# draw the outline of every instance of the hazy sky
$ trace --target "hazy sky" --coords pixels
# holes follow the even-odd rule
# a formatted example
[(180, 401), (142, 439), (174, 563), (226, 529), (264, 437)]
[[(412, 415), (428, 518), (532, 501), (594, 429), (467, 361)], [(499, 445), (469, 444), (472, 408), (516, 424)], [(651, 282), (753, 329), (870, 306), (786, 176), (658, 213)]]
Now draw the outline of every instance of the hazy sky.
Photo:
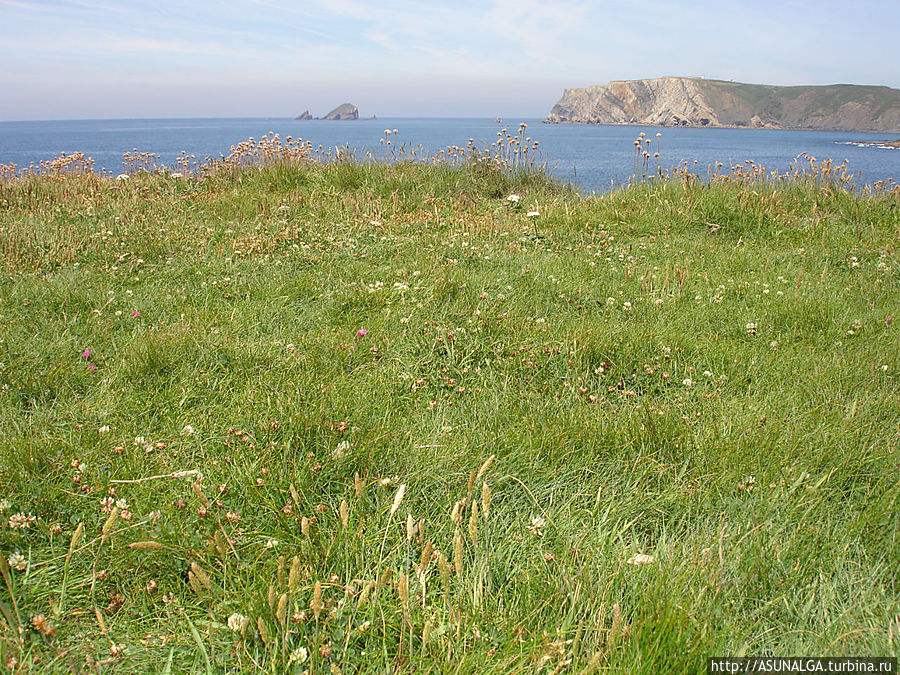
[(293, 116), (307, 109), (316, 117), (345, 100), (359, 105), (361, 116), (545, 116), (565, 87), (604, 84), (609, 80), (681, 75), (778, 84), (858, 83), (900, 87), (900, 0), (640, 0), (558, 0), (443, 0), (432, 2), (409, 0), (322, 0), (318, 2), (281, 0), (0, 0), (0, 120), (92, 118), (96, 117)]

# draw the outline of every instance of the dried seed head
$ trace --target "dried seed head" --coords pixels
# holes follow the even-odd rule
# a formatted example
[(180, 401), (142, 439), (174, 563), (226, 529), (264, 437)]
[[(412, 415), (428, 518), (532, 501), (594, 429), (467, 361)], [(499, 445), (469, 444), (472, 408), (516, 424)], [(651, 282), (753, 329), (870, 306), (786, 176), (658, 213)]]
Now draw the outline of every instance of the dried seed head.
[(408, 578), (405, 573), (401, 573), (398, 582), (398, 591), (404, 615), (407, 615), (409, 611), (409, 599)]
[(485, 521), (489, 520), (489, 513), (491, 501), (491, 491), (489, 485), (485, 482), (482, 486), (482, 514)]
[(82, 520), (77, 526), (71, 538), (66, 558), (66, 563), (67, 565), (74, 550), (82, 540), (84, 532), (84, 525)]
[(317, 580), (314, 585), (310, 608), (316, 620), (318, 620), (323, 608), (321, 586), (320, 582)]
[(608, 651), (615, 649), (617, 641), (620, 636), (623, 624), (623, 620), (620, 607), (617, 602), (613, 607), (613, 617), (611, 626), (607, 634), (606, 647)]
[(267, 646), (270, 644), (271, 640), (267, 625), (261, 616), (257, 620), (257, 629), (263, 642)]
[(487, 471), (495, 459), (495, 455), (492, 454), (487, 460), (485, 460), (479, 469), (476, 476), (476, 480), (480, 479)]
[(406, 534), (407, 542), (411, 542), (414, 536), (415, 532), (415, 523), (413, 518), (411, 514), (408, 514), (406, 522)]
[(309, 538), (309, 519), (304, 515), (301, 519), (301, 534), (305, 537)]
[(454, 564), (458, 578), (462, 576), (463, 562), (463, 546), (462, 535), (458, 527), (454, 536)]
[(340, 516), (342, 525), (345, 531), (349, 529), (349, 518), (348, 505), (347, 501), (342, 499), (340, 506)]
[(113, 507), (108, 518), (102, 526), (102, 531), (101, 542), (105, 542), (109, 537), (115, 527), (119, 513), (118, 507)]
[(164, 544), (154, 541), (142, 541), (140, 542), (134, 542), (129, 544), (129, 548), (141, 551), (159, 550), (165, 548)]
[(212, 590), (213, 586), (210, 578), (207, 572), (195, 562), (192, 562), (190, 566), (190, 570), (201, 585), (209, 590)]
[(473, 469), (470, 473), (467, 488), (467, 497), (471, 498), (471, 495), (474, 485), (476, 477), (476, 473)]
[(267, 598), (267, 602), (270, 609), (270, 611), (274, 611), (275, 607), (275, 588), (273, 584), (270, 584), (268, 588)]
[(358, 472), (354, 472), (354, 490), (357, 498), (361, 498), (363, 490), (363, 482)]
[(292, 482), (289, 486), (290, 493), (293, 499), (294, 503), (298, 506), (300, 506), (300, 496)]
[(473, 500), (468, 527), (469, 535), (473, 545), (478, 546), (478, 502)]
[(419, 567), (419, 572), (424, 572), (428, 565), (430, 564), (432, 556), (433, 548), (432, 542), (430, 540), (426, 542), (424, 547), (420, 558)]
[(287, 594), (283, 594), (279, 597), (276, 613), (276, 617), (280, 625), (284, 628), (286, 622), (287, 614)]
[(449, 594), (450, 590), (450, 564), (441, 552), (438, 552), (438, 560), (441, 583), (445, 594)]
[(297, 592), (299, 588), (300, 574), (300, 561), (298, 556), (295, 556), (292, 561), (291, 567), (289, 572), (288, 581), (288, 586), (289, 590), (292, 594)]
[(200, 483), (197, 481), (191, 483), (191, 488), (195, 494), (204, 506), (208, 508), (210, 507), (210, 503), (203, 493)]
[(395, 514), (399, 507), (403, 499), (405, 492), (406, 488), (406, 484), (401, 484), (398, 489), (395, 495), (390, 511), (391, 518)]

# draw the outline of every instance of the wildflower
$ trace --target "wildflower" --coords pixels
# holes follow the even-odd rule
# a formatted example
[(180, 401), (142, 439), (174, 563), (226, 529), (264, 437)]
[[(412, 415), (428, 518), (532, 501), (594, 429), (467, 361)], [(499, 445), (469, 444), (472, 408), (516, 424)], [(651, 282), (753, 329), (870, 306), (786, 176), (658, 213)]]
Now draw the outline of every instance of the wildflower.
[(98, 433), (102, 435), (102, 434), (106, 434), (110, 432), (110, 428), (107, 424), (102, 426), (98, 428)]
[(94, 372), (97, 371), (97, 367), (95, 364), (91, 363), (87, 365), (87, 367), (90, 372)]
[(123, 173), (116, 176), (116, 180), (119, 181), (126, 181), (129, 179), (129, 175), (124, 173)]
[(7, 524), (11, 530), (20, 529), (29, 529), (36, 521), (36, 517), (29, 513), (27, 514), (21, 512), (11, 515)]
[(124, 498), (118, 498), (115, 503), (116, 507), (122, 510), (128, 509), (129, 507), (127, 500)]
[(754, 488), (756, 483), (756, 479), (754, 475), (749, 475), (742, 480), (738, 484), (738, 491), (744, 491), (751, 492)]
[(264, 545), (265, 550), (266, 549), (271, 549), (276, 548), (279, 544), (280, 543), (277, 539), (271, 538), (269, 538)]
[(174, 179), (179, 179), (183, 177), (183, 174), (178, 172), (174, 172), (170, 174), (170, 177)]
[(630, 302), (627, 302), (623, 303), (623, 310), (626, 311), (631, 311), (632, 307), (632, 305)]
[(886, 318), (886, 324), (888, 325), (892, 324), (893, 320), (893, 318), (894, 317), (890, 316)]
[(540, 216), (540, 213), (537, 211), (530, 211), (525, 215), (528, 217), (536, 217)]
[(706, 369), (703, 373), (704, 376), (707, 377), (712, 377), (713, 373), (711, 371), (707, 370)]
[(115, 503), (114, 497), (107, 497), (100, 500), (100, 504), (102, 509), (102, 512), (106, 513), (110, 513)]
[(331, 456), (332, 459), (339, 459), (343, 457), (350, 446), (349, 441), (345, 440), (340, 442), (336, 448), (332, 451)]
[(137, 310), (133, 310), (132, 309), (131, 314), (134, 318), (136, 318), (140, 317), (140, 312)]
[(0, 499), (0, 513), (1, 513), (7, 510), (11, 507), (11, 503), (6, 499), (2, 499), (1, 501)]
[(685, 378), (682, 383), (685, 387), (690, 387), (694, 384), (691, 378)]
[(626, 561), (627, 564), (634, 565), (640, 565), (651, 564), (655, 562), (655, 557), (651, 555), (639, 553), (633, 556)]
[(531, 518), (529, 530), (531, 533), (537, 536), (542, 536), (543, 532), (543, 529), (546, 525), (546, 521), (541, 517), (537, 516)]
[(366, 336), (368, 331), (364, 328), (361, 328), (356, 331), (356, 334), (357, 338), (362, 338)]
[(26, 558), (17, 551), (9, 556), (7, 560), (10, 567), (17, 571), (24, 571), (27, 566), (27, 562)]
[(93, 353), (91, 349), (86, 349), (81, 353), (81, 358), (84, 360), (89, 360), (92, 356)]
[(746, 325), (746, 330), (747, 334), (752, 336), (757, 334), (757, 330), (758, 326), (756, 322), (748, 322)]
[(245, 624), (249, 619), (245, 616), (239, 613), (232, 613), (227, 620), (227, 626), (234, 632), (241, 632)]
[(182, 435), (185, 436), (190, 436), (194, 435), (195, 431), (194, 427), (190, 425), (185, 425), (183, 429), (182, 430)]
[(298, 647), (292, 651), (289, 658), (291, 662), (305, 663), (308, 658), (308, 650), (304, 647)]
[(505, 199), (509, 202), (513, 204), (517, 204), (521, 200), (520, 199), (519, 195), (515, 194), (511, 194)]

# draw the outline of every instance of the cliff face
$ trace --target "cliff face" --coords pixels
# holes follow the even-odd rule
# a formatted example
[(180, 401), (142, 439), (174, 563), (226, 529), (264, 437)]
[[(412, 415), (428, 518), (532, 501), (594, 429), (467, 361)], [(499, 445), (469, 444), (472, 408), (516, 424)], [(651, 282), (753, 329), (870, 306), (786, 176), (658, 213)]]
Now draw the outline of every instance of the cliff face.
[(784, 87), (687, 78), (668, 77), (647, 80), (613, 81), (606, 86), (566, 89), (563, 96), (550, 112), (547, 121), (607, 124), (638, 124), (668, 126), (732, 126), (758, 128), (788, 128), (891, 132), (900, 130), (900, 90), (877, 86), (840, 85)]

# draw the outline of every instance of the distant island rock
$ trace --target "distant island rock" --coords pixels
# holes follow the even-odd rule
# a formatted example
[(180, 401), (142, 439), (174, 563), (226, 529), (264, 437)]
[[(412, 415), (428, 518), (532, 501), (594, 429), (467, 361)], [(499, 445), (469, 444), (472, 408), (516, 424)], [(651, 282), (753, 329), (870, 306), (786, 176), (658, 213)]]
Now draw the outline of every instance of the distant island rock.
[(326, 120), (359, 120), (359, 113), (358, 109), (355, 105), (348, 103), (344, 103), (330, 112), (321, 119)]
[(304, 121), (308, 120), (312, 120), (313, 118), (308, 110), (306, 110), (301, 114), (296, 117), (295, 116), (295, 120), (300, 120)]
[(781, 86), (750, 84), (695, 78), (668, 77), (651, 79), (610, 82), (605, 86), (565, 89), (563, 96), (551, 110), (546, 121), (553, 123), (632, 124), (661, 126), (730, 127), (888, 132), (900, 131), (900, 90), (882, 86), (844, 85), (802, 86)]

